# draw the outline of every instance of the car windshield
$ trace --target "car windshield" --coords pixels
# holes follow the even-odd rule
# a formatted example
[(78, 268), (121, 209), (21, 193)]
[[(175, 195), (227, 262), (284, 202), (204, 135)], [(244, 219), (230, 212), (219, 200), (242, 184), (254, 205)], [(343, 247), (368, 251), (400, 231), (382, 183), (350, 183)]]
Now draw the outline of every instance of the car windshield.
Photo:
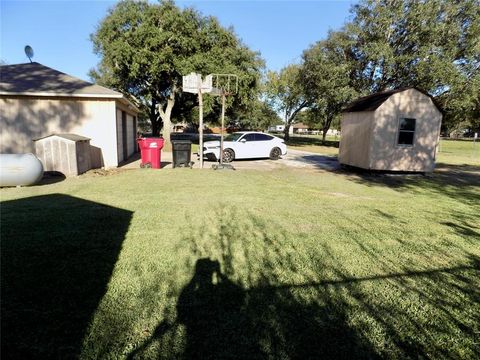
[(238, 141), (238, 139), (244, 134), (242, 133), (234, 133), (227, 135), (224, 139), (224, 141)]

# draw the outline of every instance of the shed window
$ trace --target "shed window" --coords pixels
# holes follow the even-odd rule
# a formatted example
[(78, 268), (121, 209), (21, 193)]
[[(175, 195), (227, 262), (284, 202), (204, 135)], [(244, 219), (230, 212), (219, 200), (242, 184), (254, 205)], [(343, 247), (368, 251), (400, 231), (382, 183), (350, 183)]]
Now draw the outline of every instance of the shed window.
[(414, 141), (415, 127), (416, 123), (416, 119), (412, 118), (400, 118), (399, 125), (398, 140), (397, 144), (400, 145), (408, 146), (412, 146)]

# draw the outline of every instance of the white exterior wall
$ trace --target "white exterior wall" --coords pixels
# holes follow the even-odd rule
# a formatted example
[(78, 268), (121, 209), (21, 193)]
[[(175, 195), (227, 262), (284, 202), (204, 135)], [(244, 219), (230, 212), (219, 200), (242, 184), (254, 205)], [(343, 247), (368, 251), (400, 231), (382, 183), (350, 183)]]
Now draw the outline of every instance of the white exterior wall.
[(102, 99), (55, 98), (33, 97), (14, 97), (0, 96), (0, 152), (5, 153), (34, 153), (34, 146), (32, 140), (56, 133), (72, 133), (91, 138), (92, 166), (97, 167), (103, 166), (114, 167), (118, 166), (115, 112), (115, 100)]
[[(376, 170), (410, 171), (429, 172), (434, 170), (436, 149), (440, 132), (442, 115), (433, 103), (430, 97), (414, 89), (410, 89), (399, 93), (394, 94), (375, 111), (375, 124), (373, 132), (372, 146), (368, 168)], [(397, 145), (400, 118), (415, 118), (416, 122), (413, 146)]]

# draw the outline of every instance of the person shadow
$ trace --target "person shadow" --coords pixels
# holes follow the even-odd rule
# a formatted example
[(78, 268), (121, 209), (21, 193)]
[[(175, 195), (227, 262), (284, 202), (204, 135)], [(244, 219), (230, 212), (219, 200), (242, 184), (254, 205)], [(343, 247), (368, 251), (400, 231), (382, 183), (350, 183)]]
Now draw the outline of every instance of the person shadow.
[(177, 312), (177, 317), (174, 323), (163, 321), (158, 325), (149, 339), (129, 355), (128, 359), (142, 358), (144, 351), (155, 341), (163, 339), (167, 333), (180, 325), (184, 325), (186, 333), (185, 347), (181, 358), (186, 359), (219, 359), (232, 358), (232, 354), (235, 358), (257, 358), (259, 353), (258, 349), (248, 330), (248, 320), (246, 314), (246, 291), (229, 279), (222, 273), (219, 261), (206, 258), (197, 260), (192, 278), (182, 290), (178, 298), (176, 306)]
[(183, 289), (178, 299), (177, 306), (177, 321), (185, 326), (187, 338), (184, 356), (188, 359), (212, 359), (227, 358), (234, 354), (245, 354), (248, 358), (248, 353), (255, 354), (249, 335), (246, 330), (248, 326), (245, 310), (245, 304), (246, 292), (239, 286), (226, 277), (220, 270), (220, 263), (216, 260), (204, 258), (196, 261), (195, 272), (191, 280)]
[[(371, 347), (348, 323), (345, 311), (348, 306), (318, 284), (304, 284), (312, 290), (320, 286), (316, 292), (320, 303), (303, 301), (293, 293), (297, 286), (291, 285), (281, 286), (267, 285), (246, 290), (235, 283), (222, 273), (219, 261), (206, 258), (197, 260), (192, 278), (180, 293), (176, 303), (176, 318), (174, 322), (163, 320), (158, 324), (150, 338), (130, 353), (127, 359), (163, 358), (200, 359), (266, 359), (270, 358), (307, 359), (376, 359), (380, 358)], [(177, 352), (172, 345), (171, 338), (179, 335), (178, 326), (183, 326), (185, 331), (181, 353)], [(149, 349), (155, 342), (161, 346), (156, 356), (148, 356)]]

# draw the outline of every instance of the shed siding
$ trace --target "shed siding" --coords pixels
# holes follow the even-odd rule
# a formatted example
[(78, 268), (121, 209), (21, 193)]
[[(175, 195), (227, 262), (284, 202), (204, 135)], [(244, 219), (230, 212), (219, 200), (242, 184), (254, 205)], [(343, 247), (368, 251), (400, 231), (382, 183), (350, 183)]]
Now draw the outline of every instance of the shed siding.
[[(442, 116), (429, 97), (414, 89), (410, 89), (393, 95), (376, 110), (370, 157), (369, 168), (377, 170), (410, 171), (430, 172), (434, 170), (435, 155), (441, 123)], [(400, 117), (416, 118), (415, 136), (413, 146), (397, 146), (399, 123)]]
[(118, 165), (116, 147), (115, 116), (115, 100), (101, 99), (102, 100), (90, 99), (66, 98), (24, 97), (0, 96), (0, 124), (1, 128), (0, 143), (0, 152), (5, 153), (18, 153), (35, 152), (32, 140), (55, 133), (75, 133), (90, 138), (92, 161), (92, 167), (99, 167), (103, 166), (114, 167)]
[(373, 117), (373, 112), (351, 112), (342, 114), (341, 127), (341, 137), (339, 153), (339, 161), (343, 164), (358, 167), (367, 168), (369, 164), (369, 157), (372, 131)]

